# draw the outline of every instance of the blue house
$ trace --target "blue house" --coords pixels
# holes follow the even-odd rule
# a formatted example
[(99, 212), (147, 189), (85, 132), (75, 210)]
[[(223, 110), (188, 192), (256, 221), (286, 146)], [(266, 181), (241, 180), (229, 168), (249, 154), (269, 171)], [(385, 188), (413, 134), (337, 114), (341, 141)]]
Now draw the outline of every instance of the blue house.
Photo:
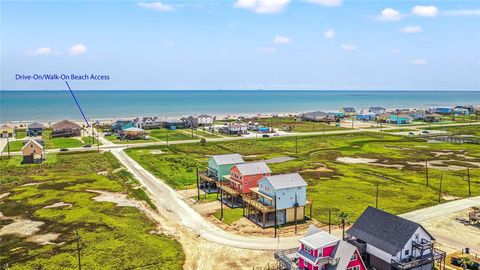
[(389, 122), (393, 124), (401, 125), (404, 124), (408, 124), (412, 123), (413, 117), (412, 117), (409, 115), (404, 114), (400, 114), (396, 115), (397, 114), (391, 114), (389, 118)]
[(363, 112), (361, 113), (356, 115), (356, 119), (363, 121), (370, 121), (375, 120), (376, 116), (375, 113), (370, 113), (372, 112), (367, 113), (363, 113)]
[(451, 108), (447, 107), (438, 107), (440, 108), (436, 108), (435, 112), (441, 114), (448, 114), (452, 113), (453, 110)]
[(135, 126), (134, 122), (129, 120), (118, 120), (113, 123), (111, 128), (113, 132), (118, 132)]
[(41, 136), (43, 132), (44, 127), (43, 124), (37, 122), (33, 122), (27, 126), (27, 136)]
[(305, 216), (305, 206), (307, 205), (306, 192), (307, 184), (300, 174), (295, 173), (270, 176), (266, 176), (258, 182), (258, 188), (251, 188), (251, 197), (244, 196), (245, 214), (246, 217), (263, 227), (275, 225), (275, 216), (277, 225), (283, 224), (291, 222), (304, 220)]

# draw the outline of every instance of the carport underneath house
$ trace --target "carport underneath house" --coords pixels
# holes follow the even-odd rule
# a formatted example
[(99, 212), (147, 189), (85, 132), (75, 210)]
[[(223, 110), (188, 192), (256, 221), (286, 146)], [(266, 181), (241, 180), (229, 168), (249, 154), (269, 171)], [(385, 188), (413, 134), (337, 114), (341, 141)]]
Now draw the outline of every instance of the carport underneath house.
[[(264, 228), (291, 223), (302, 222), (306, 219), (306, 208), (309, 207), (309, 217), (312, 218), (312, 202), (308, 201), (302, 206), (293, 205), (292, 207), (280, 209), (276, 209), (275, 203), (276, 197), (271, 197), (258, 191), (258, 188), (251, 188), (251, 193), (242, 195), (243, 207), (243, 215), (256, 224)], [(265, 204), (259, 201), (259, 198), (271, 202), (271, 205)]]

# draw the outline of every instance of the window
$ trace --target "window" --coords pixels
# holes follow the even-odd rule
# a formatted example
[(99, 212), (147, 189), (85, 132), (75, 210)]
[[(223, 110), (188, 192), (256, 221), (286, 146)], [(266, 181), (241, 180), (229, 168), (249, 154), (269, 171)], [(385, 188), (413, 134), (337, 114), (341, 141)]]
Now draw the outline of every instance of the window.
[(313, 248), (308, 247), (310, 246), (304, 245), (304, 250), (308, 252), (309, 253), (311, 253), (312, 249)]
[(348, 268), (345, 270), (360, 270), (360, 266), (355, 266), (353, 267)]
[(408, 256), (409, 254), (409, 250), (405, 250), (404, 253), (405, 256)]
[(356, 260), (357, 260), (357, 254), (356, 253), (352, 256), (351, 261)]

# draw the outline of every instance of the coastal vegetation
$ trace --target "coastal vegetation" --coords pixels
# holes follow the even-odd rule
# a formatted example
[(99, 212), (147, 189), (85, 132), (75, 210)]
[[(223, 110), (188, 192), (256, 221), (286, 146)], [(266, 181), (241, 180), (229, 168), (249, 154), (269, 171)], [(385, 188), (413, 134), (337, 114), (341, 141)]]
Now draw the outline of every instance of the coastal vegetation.
[[(81, 261), (83, 269), (135, 269), (148, 266), (152, 269), (181, 269), (185, 258), (181, 245), (175, 240), (156, 231), (156, 224), (137, 208), (130, 206), (120, 206), (108, 199), (113, 197), (132, 205), (142, 205), (141, 200), (153, 206), (145, 192), (128, 172), (123, 169), (111, 153), (81, 152), (83, 153), (49, 154), (46, 164), (20, 165), (21, 157), (0, 160), (0, 237), (0, 266), (8, 264), (10, 269), (74, 269), (78, 268), (77, 249), (77, 233), (80, 238), (81, 250)], [(99, 200), (98, 195), (107, 199)]]
[[(322, 221), (327, 221), (329, 208), (333, 213), (342, 211), (348, 213), (353, 221), (361, 214), (365, 207), (376, 203), (376, 187), (378, 182), (378, 206), (387, 211), (398, 214), (430, 206), (450, 200), (469, 196), (467, 173), (468, 166), (470, 175), (470, 196), (480, 195), (480, 148), (473, 144), (430, 143), (426, 139), (405, 137), (375, 132), (323, 136), (289, 137), (223, 142), (208, 142), (204, 145), (197, 143), (127, 149), (127, 153), (148, 170), (171, 186), (178, 189), (196, 188), (195, 166), (204, 171), (209, 156), (217, 154), (240, 153), (246, 161), (265, 160), (277, 157), (293, 157), (291, 160), (268, 164), (274, 174), (298, 172), (308, 181), (307, 196), (313, 203), (313, 216)], [(428, 186), (425, 166), (428, 161)], [(439, 200), (440, 179), (442, 179), (441, 195)]]

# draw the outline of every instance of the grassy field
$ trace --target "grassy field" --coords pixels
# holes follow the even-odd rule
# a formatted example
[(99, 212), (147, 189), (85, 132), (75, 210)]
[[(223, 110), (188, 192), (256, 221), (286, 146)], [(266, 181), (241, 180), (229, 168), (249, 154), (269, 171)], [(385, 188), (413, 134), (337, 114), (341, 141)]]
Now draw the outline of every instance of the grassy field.
[[(90, 152), (49, 155), (47, 163), (36, 165), (19, 165), (21, 158), (4, 159), (0, 161), (0, 194), (11, 193), (0, 201), (0, 211), (4, 216), (0, 221), (0, 228), (19, 221), (28, 221), (43, 222), (34, 236), (23, 236), (16, 234), (2, 235), (0, 243), (0, 265), (8, 263), (11, 269), (77, 269), (76, 242), (76, 232), (80, 235), (82, 246), (81, 257), (83, 269), (136, 269), (141, 266), (153, 265), (150, 269), (182, 269), (185, 256), (179, 243), (169, 237), (154, 232), (157, 225), (145, 216), (141, 211), (133, 207), (119, 207), (110, 202), (98, 202), (92, 199), (99, 195), (87, 190), (97, 190), (126, 193), (131, 197), (151, 203), (143, 190), (138, 188), (136, 180), (125, 170), (117, 170), (120, 166), (117, 160), (109, 153), (102, 154)], [(55, 244), (41, 244), (32, 239), (48, 236), (58, 234), (58, 238), (49, 240)], [(58, 202), (63, 202), (72, 205), (53, 208), (43, 208)]]
[(425, 129), (436, 130), (443, 130), (449, 132), (450, 134), (457, 135), (469, 135), (480, 136), (480, 125), (467, 125), (463, 126), (445, 127), (430, 127)]
[(267, 118), (260, 118), (255, 120), (251, 119), (246, 121), (258, 122), (261, 125), (276, 128), (274, 129), (283, 130), (287, 127), (290, 127), (292, 132), (307, 132), (336, 130), (345, 129), (345, 128), (335, 126), (335, 123), (329, 124), (314, 122), (300, 121), (296, 121), (296, 117), (271, 117)]
[(167, 141), (167, 133), (168, 135), (168, 141), (188, 140), (195, 139), (197, 139), (191, 137), (189, 129), (180, 130), (170, 130), (163, 128), (159, 129), (155, 129), (149, 130), (149, 132), (150, 136), (162, 141)]
[[(195, 187), (195, 165), (201, 169), (205, 168), (208, 157), (215, 154), (238, 153), (242, 154), (246, 160), (262, 160), (282, 156), (294, 157), (294, 160), (269, 165), (275, 174), (283, 173), (298, 172), (306, 179), (309, 185), (307, 190), (309, 199), (313, 201), (314, 217), (323, 221), (327, 218), (328, 209), (349, 212), (353, 221), (360, 215), (366, 206), (375, 204), (376, 183), (379, 182), (379, 207), (393, 213), (398, 214), (437, 204), (440, 178), (443, 173), (443, 202), (449, 198), (469, 196), (465, 169), (455, 170), (446, 169), (450, 167), (470, 166), (472, 195), (480, 195), (480, 146), (469, 144), (429, 143), (425, 140), (378, 133), (351, 134), (302, 137), (298, 137), (298, 153), (295, 152), (295, 138), (287, 137), (253, 140), (211, 143), (202, 146), (198, 143), (135, 149), (126, 150), (129, 155), (154, 174), (176, 188)], [(436, 167), (431, 166), (429, 171), (430, 179), (428, 187), (426, 186), (424, 160), (443, 162)], [(353, 163), (340, 162), (337, 158), (353, 158)], [(358, 158), (375, 159), (372, 163), (358, 162)], [(161, 149), (164, 154), (159, 154), (153, 149)]]

